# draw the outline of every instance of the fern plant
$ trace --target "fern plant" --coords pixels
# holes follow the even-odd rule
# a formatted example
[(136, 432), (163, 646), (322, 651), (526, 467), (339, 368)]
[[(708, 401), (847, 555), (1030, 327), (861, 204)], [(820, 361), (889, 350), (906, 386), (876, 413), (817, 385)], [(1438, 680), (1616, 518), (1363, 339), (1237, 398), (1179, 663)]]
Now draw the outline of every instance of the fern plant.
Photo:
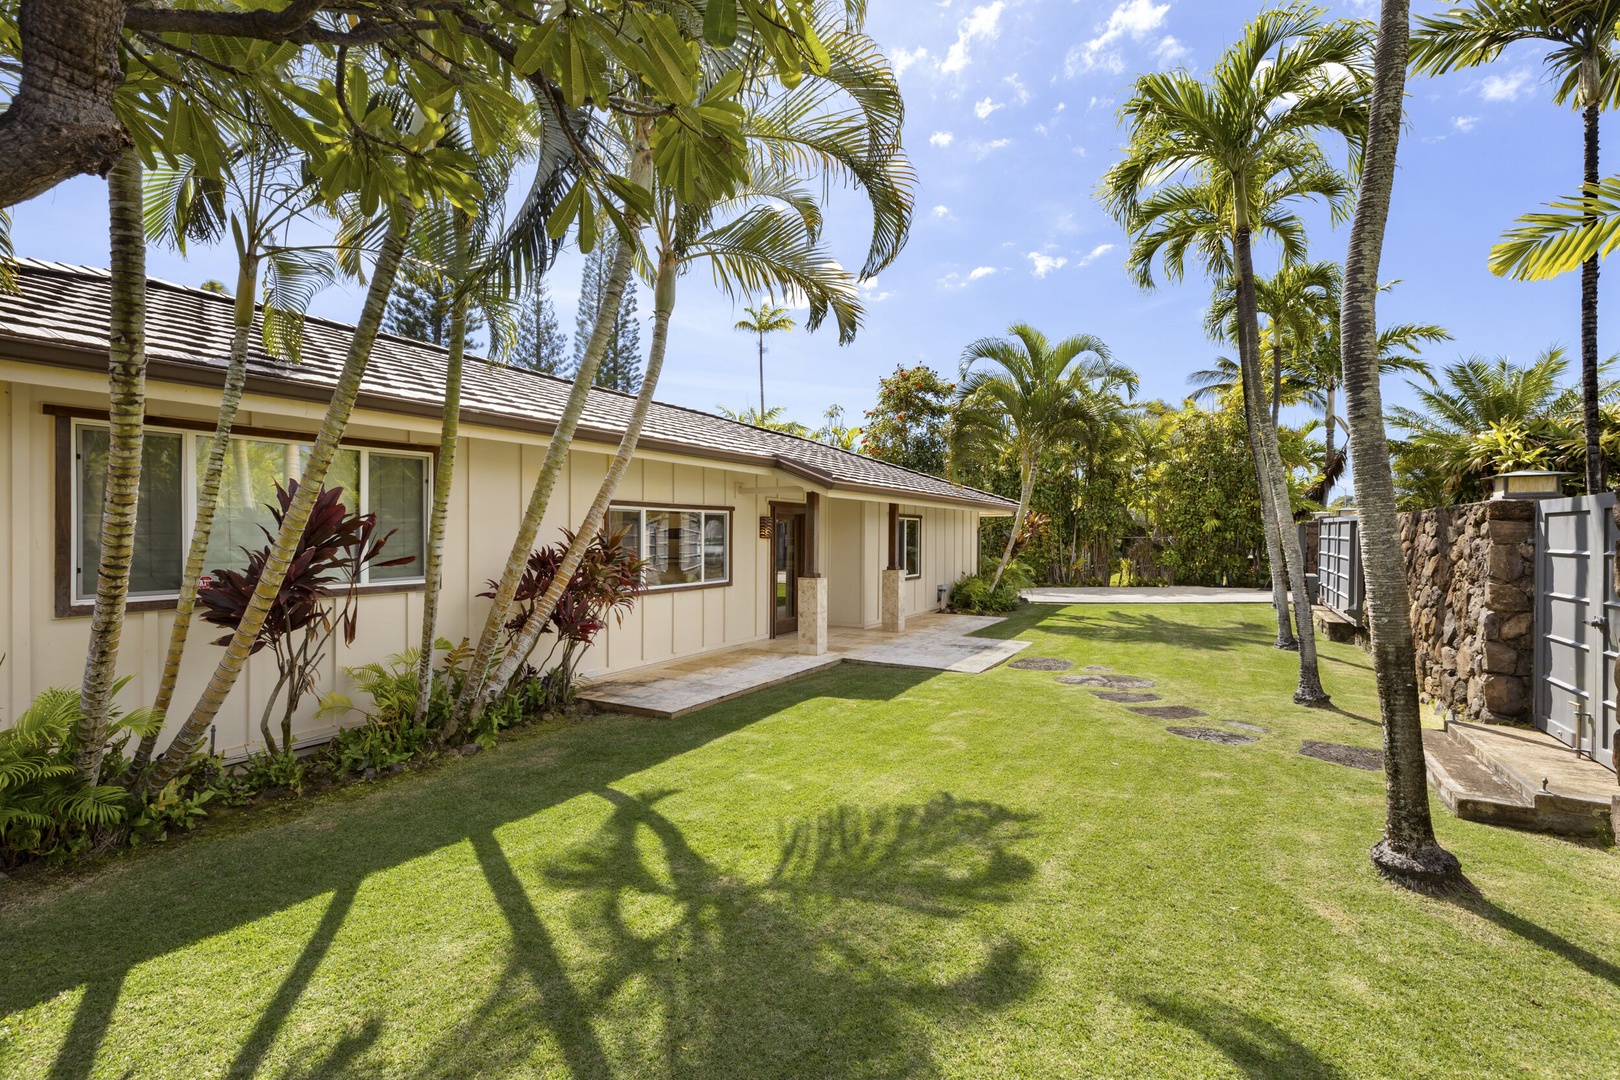
[[(10, 866), (26, 859), (86, 848), (94, 834), (125, 823), (129, 794), (120, 786), (86, 783), (77, 776), (73, 763), (78, 746), (75, 731), (82, 713), (77, 689), (53, 688), (43, 691), (8, 730), (0, 731), (0, 861)], [(144, 736), (159, 724), (145, 709), (115, 719), (108, 732), (115, 749), (107, 755), (112, 762), (131, 735)], [(127, 678), (116, 683), (114, 693), (127, 682)]]

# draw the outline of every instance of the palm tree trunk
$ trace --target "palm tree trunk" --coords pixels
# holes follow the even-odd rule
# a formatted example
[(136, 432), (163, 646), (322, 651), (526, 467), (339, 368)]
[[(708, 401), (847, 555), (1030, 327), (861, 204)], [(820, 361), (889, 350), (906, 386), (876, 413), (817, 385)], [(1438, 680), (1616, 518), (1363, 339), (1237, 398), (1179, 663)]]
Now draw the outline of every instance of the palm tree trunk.
[[(225, 458), (231, 444), (230, 435), (244, 390), (258, 276), (258, 258), (249, 252), (241, 254), (234, 308), (233, 334), (218, 418), (198, 487), (196, 515), (164, 665), (152, 710), (159, 727), (170, 709), (187, 640), (216, 515)], [(135, 769), (143, 769), (153, 754), (159, 734), (158, 730), (142, 739), (134, 760)]]
[(760, 404), (759, 409), (759, 423), (763, 425), (765, 416), (765, 405), (763, 357), (763, 342), (764, 332), (762, 328), (758, 335), (758, 341), (759, 351), (758, 355), (759, 371)]
[(1006, 543), (991, 584), (991, 590), (993, 593), (1011, 560), (1017, 539), (1027, 515), (1033, 492), (1034, 478), (1034, 464), (1033, 455), (1028, 455), (1021, 463), (1021, 485), (1019, 502)]
[[(550, 495), (566, 460), (576, 428), (616, 322), (636, 247), (628, 236), (622, 236), (604, 288), (590, 341), (574, 375), (569, 397), (550, 439), (546, 453), (489, 612), (454, 711), (441, 737), (446, 740), (462, 729), (482, 706), (496, 652), (506, 624), (510, 620), (513, 601), (549, 503)], [(630, 173), (631, 181), (650, 190), (654, 174), (650, 146), (651, 122), (637, 121)], [(633, 231), (640, 227), (634, 215), (626, 210), (627, 227)]]
[(1280, 334), (1274, 324), (1271, 328), (1272, 334), (1272, 391), (1270, 404), (1272, 425), (1275, 429), (1280, 423), (1280, 415), (1282, 384), (1283, 351)]
[[(1589, 494), (1598, 494), (1606, 489), (1601, 449), (1598, 379), (1598, 305), (1599, 257), (1595, 255), (1582, 264), (1581, 283), (1581, 367), (1583, 422), (1585, 434), (1585, 465), (1586, 489)], [(1584, 181), (1590, 191), (1599, 181), (1599, 106), (1595, 101), (1584, 108)], [(1588, 215), (1588, 221), (1595, 223), (1595, 217)]]
[(1409, 8), (1407, 0), (1384, 0), (1374, 64), (1374, 83), (1362, 181), (1350, 235), (1341, 302), (1342, 362), (1351, 451), (1357, 464), (1354, 477), (1372, 653), (1383, 724), (1386, 783), (1386, 820), (1384, 836), (1370, 854), (1380, 872), (1400, 885), (1425, 890), (1449, 889), (1465, 883), (1458, 859), (1439, 845), (1432, 829), (1417, 690), (1415, 654), (1405, 562), (1398, 529), (1379, 378), (1375, 303), (1382, 244), (1395, 172), (1409, 45)]
[[(1264, 409), (1259, 396), (1244, 389), (1242, 396), (1247, 434), (1256, 474), (1257, 488), (1261, 505), (1263, 533), (1272, 585), (1272, 602), (1277, 621), (1277, 635), (1274, 648), (1293, 651), (1299, 647), (1293, 628), (1288, 599), (1288, 587), (1285, 557), (1277, 524), (1278, 519), (1273, 507), (1273, 495), (1269, 484), (1265, 482), (1266, 471), (1264, 454), (1260, 440), (1261, 417)], [(1240, 356), (1242, 346), (1240, 330)]]
[(443, 574), (443, 553), (448, 505), (452, 489), (459, 428), (459, 415), (470, 298), (466, 290), (472, 219), (467, 213), (455, 211), (451, 274), (456, 289), (451, 302), (450, 335), (441, 437), (436, 467), (424, 569), (424, 592), (421, 641), (417, 675), (418, 687), (413, 719), (418, 725), (426, 722), (432, 695), (432, 668), (438, 606)]
[[(1325, 473), (1332, 470), (1336, 449), (1336, 438), (1335, 427), (1337, 423), (1336, 388), (1330, 382), (1325, 391), (1324, 466)], [(1323, 504), (1328, 503), (1331, 486), (1325, 475), (1323, 489)]]
[(373, 275), (337, 384), (299, 483), (299, 488), (286, 513), (248, 607), (200, 699), (169, 746), (147, 777), (147, 790), (159, 791), (183, 766), (218, 713), (239, 676), (281, 586), (330, 465), (349, 421), (403, 254), (415, 213), (407, 201), (392, 209), (389, 228), (373, 268)]
[(146, 363), (144, 328), (146, 279), (141, 160), (135, 151), (125, 151), (108, 175), (111, 255), (109, 341), (109, 421), (108, 454), (101, 520), (97, 589), (81, 690), (81, 714), (76, 726), (77, 744), (74, 767), (85, 783), (97, 783), (106, 748), (106, 734), (110, 724), (117, 663), (133, 556), (143, 449)]
[(655, 301), (652, 336), (645, 373), (619, 446), (595, 498), (545, 593), (539, 599), (496, 671), (483, 690), (484, 699), (507, 684), (549, 623), (569, 582), (583, 560), (586, 551), (600, 531), (612, 499), (633, 456), (653, 398), (666, 353), (669, 324), (676, 297), (677, 274), (680, 264), (677, 255), (667, 247), (661, 250), (654, 286)]
[[(1299, 682), (1294, 695), (1295, 703), (1323, 707), (1331, 702), (1320, 682), (1310, 602), (1304, 577), (1303, 552), (1292, 518), (1289, 491), (1277, 441), (1277, 432), (1264, 409), (1255, 409), (1261, 421), (1258, 436), (1264, 467), (1259, 481), (1269, 487), (1277, 535), (1287, 567), (1289, 588), (1292, 594), (1295, 628), (1299, 645)], [(1234, 249), (1239, 271), (1238, 289), (1240, 362), (1246, 398), (1260, 399), (1262, 378), (1258, 362), (1259, 346), (1258, 316), (1249, 229), (1244, 222), (1235, 230)]]

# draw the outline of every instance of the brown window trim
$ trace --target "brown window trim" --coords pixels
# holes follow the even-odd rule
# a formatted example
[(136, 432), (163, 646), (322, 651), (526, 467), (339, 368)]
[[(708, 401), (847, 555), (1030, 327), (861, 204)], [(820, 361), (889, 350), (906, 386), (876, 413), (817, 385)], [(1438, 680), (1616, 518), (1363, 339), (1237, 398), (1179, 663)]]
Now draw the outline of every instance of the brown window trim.
[(731, 506), (686, 504), (667, 502), (613, 499), (609, 505), (608, 512), (618, 509), (652, 509), (685, 512), (725, 513), (727, 517), (727, 578), (723, 581), (687, 583), (678, 585), (644, 586), (641, 597), (700, 590), (729, 588), (737, 582), (735, 562), (735, 508)]
[[(45, 404), (41, 411), (56, 418), (54, 439), (55, 459), (53, 471), (54, 565), (54, 617), (59, 618), (90, 617), (94, 610), (94, 600), (75, 601), (72, 596), (73, 559), (72, 546), (72, 420), (108, 421), (107, 411)], [(344, 439), (340, 445), (402, 451), (430, 457), (429, 476), (437, 469), (437, 447), (361, 439)], [(425, 582), (385, 582), (358, 586), (360, 596), (425, 590)], [(262, 428), (233, 427), (232, 436), (288, 440), (313, 440), (313, 436)], [(150, 427), (209, 432), (216, 430), (213, 424), (148, 416), (145, 421)], [(126, 602), (125, 612), (175, 611), (177, 598), (135, 599)]]
[[(896, 517), (899, 524), (900, 537), (897, 545), (899, 554), (902, 564), (903, 580), (918, 580), (923, 577), (922, 566), (922, 543), (923, 517), (919, 514), (901, 514)], [(904, 541), (905, 525), (907, 521), (915, 521), (917, 533), (917, 552), (918, 560), (916, 573), (906, 572), (903, 563), (905, 555), (905, 545)]]
[[(340, 442), (341, 446), (364, 447), (370, 449), (395, 450), (437, 456), (438, 443), (416, 443), (345, 436)], [(236, 437), (311, 443), (317, 438), (317, 432), (234, 425), (231, 434)], [(107, 422), (110, 418), (107, 410), (61, 405), (47, 403), (42, 406), (42, 413), (61, 419)], [(209, 421), (148, 415), (144, 421), (146, 425), (155, 428), (167, 428), (195, 432), (212, 432), (216, 430), (216, 423)]]

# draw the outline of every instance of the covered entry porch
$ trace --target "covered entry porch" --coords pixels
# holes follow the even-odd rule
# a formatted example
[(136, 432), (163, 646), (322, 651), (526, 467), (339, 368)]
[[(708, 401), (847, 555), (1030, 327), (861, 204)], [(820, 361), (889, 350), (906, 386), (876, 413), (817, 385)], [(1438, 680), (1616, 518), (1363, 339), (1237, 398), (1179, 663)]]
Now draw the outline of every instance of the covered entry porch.
[(928, 613), (912, 618), (902, 632), (836, 626), (826, 631), (826, 649), (816, 653), (801, 651), (796, 634), (662, 663), (610, 678), (583, 683), (580, 698), (604, 709), (669, 719), (845, 662), (967, 673), (985, 672), (1014, 656), (1030, 643), (972, 635), (1000, 622), (1001, 618)]

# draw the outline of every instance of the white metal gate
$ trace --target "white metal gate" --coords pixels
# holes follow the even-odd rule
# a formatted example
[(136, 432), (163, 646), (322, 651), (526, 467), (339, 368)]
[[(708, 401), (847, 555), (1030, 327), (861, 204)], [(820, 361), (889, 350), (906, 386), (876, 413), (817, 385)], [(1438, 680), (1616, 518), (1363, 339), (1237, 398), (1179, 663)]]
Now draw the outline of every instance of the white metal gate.
[(1535, 595), (1535, 726), (1611, 768), (1617, 715), (1614, 676), (1620, 633), (1620, 610), (1613, 579), (1616, 533), (1613, 521), (1614, 494), (1608, 493), (1599, 496), (1539, 501), (1537, 507)]
[(1365, 604), (1365, 597), (1359, 545), (1359, 520), (1352, 516), (1334, 516), (1319, 519), (1317, 571), (1318, 577), (1318, 602), (1357, 622), (1361, 621)]

